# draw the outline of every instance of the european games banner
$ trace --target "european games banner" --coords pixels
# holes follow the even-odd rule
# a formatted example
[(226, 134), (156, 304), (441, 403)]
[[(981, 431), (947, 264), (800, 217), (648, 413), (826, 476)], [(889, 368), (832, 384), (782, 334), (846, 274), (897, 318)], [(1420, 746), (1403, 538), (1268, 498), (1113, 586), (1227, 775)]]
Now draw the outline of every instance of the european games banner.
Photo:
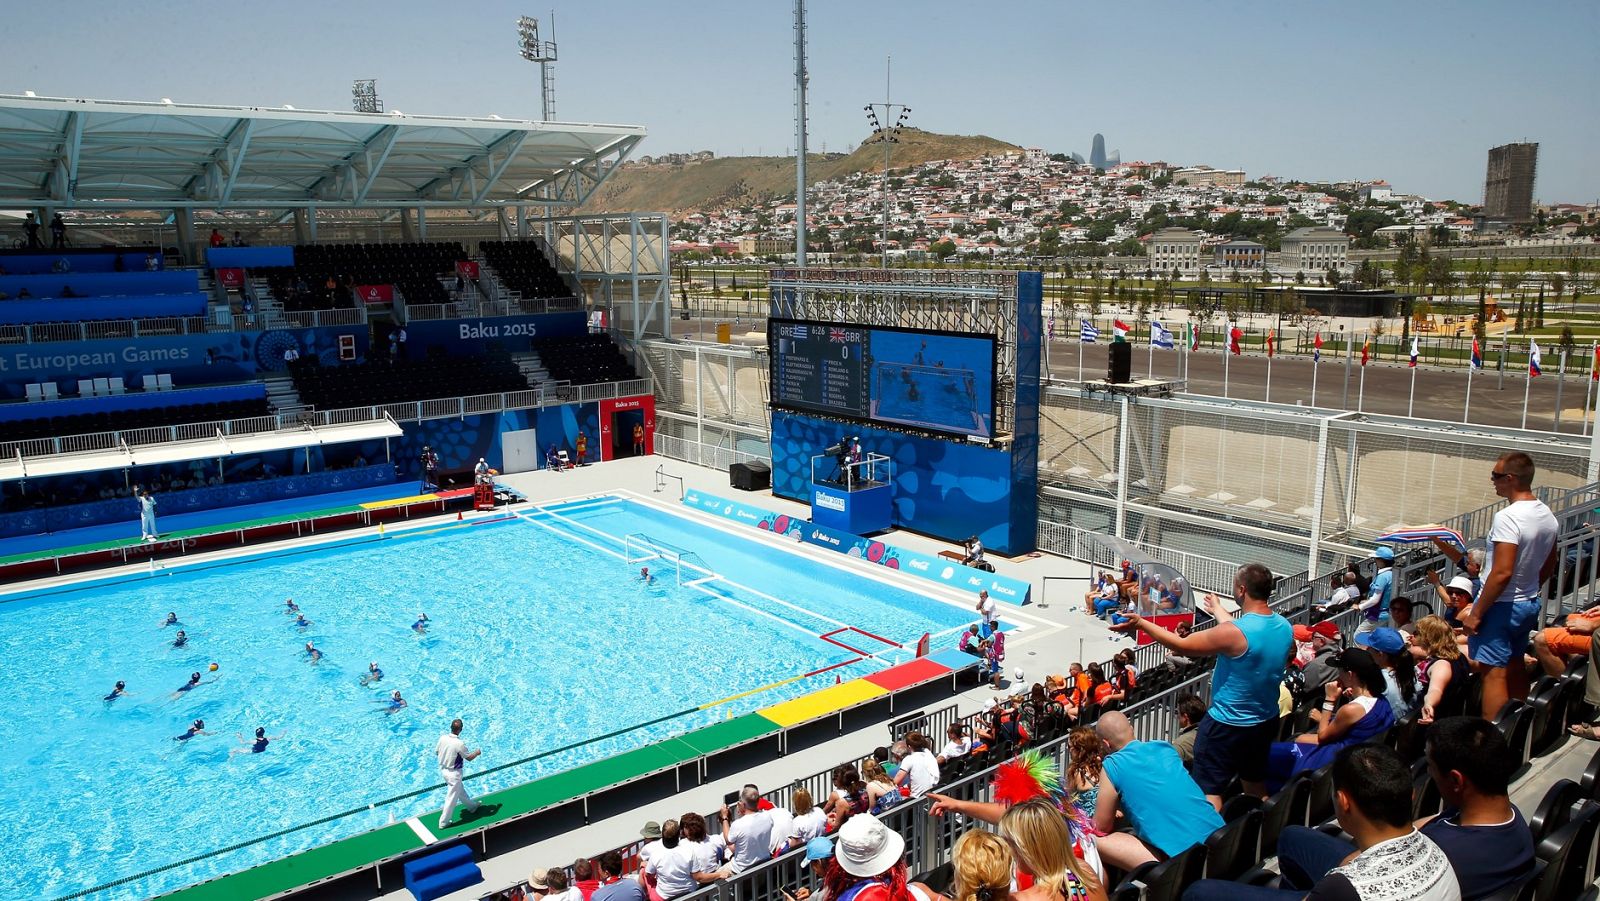
[(413, 356), (419, 356), (429, 348), (440, 347), (446, 355), (453, 356), (481, 353), (487, 343), (496, 342), (509, 351), (527, 350), (534, 338), (578, 336), (587, 333), (587, 315), (580, 311), (512, 316), (419, 321), (406, 324), (408, 344)]
[(682, 499), (685, 505), (734, 521), (759, 528), (905, 572), (965, 591), (987, 590), (996, 600), (1022, 605), (1028, 602), (1031, 583), (963, 566), (942, 558), (918, 553), (889, 545), (879, 541), (816, 525), (800, 518), (777, 513), (695, 490), (688, 490)]

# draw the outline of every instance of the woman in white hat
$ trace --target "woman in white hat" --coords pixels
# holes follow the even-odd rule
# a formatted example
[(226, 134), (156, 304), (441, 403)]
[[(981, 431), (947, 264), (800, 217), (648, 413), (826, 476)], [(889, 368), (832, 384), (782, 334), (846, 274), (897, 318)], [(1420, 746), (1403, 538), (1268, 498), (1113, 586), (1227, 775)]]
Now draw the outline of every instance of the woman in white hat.
[(851, 817), (839, 830), (834, 856), (823, 878), (828, 901), (932, 901), (922, 887), (908, 886), (904, 839), (871, 814), (859, 814)]

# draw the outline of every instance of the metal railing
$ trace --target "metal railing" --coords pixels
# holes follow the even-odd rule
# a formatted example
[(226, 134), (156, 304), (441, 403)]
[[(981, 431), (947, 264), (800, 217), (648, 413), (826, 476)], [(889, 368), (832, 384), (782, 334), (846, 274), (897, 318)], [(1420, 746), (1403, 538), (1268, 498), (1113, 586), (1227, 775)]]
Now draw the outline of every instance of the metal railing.
[(437, 304), (404, 304), (403, 311), (405, 321), (410, 322), (467, 318), (541, 314), (545, 313), (581, 311), (584, 307), (583, 299), (576, 297), (541, 298), (517, 298), (505, 296), (496, 299), (482, 298), (468, 298), (449, 303)]
[(203, 316), (99, 320), (77, 322), (57, 322), (14, 325), (0, 325), (0, 344), (44, 343), (194, 334), (203, 334), (209, 331), (207, 319)]
[(561, 405), (580, 398), (586, 402), (650, 393), (648, 379), (571, 387), (549, 385), (523, 391), (288, 414), (230, 420), (199, 422), (97, 433), (0, 442), (0, 459), (24, 459), (67, 453), (76, 453), (204, 439), (217, 435), (229, 436), (304, 429), (390, 419), (396, 422), (411, 422)]
[[(1179, 571), (1194, 589), (1217, 592), (1230, 592), (1237, 566), (1234, 562), (1135, 541), (1134, 545), (1147, 554), (1152, 561), (1168, 565)], [(1114, 567), (1118, 562), (1103, 542), (1094, 540), (1098, 534), (1092, 530), (1043, 520), (1037, 523), (1037, 541), (1039, 549), (1102, 567)]]
[(757, 454), (738, 451), (718, 445), (705, 444), (693, 440), (665, 435), (658, 432), (653, 438), (655, 454), (701, 466), (726, 471), (732, 464), (758, 461), (770, 465), (770, 454)]

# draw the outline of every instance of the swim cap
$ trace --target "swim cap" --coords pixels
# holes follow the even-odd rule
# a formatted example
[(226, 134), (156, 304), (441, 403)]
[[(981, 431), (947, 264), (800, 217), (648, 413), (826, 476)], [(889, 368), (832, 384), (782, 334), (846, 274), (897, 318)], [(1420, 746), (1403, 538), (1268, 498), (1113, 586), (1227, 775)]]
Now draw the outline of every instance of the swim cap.
[(120, 690), (125, 688), (125, 681), (120, 680), (115, 683), (115, 688)]
[(258, 738), (264, 737), (265, 730), (264, 727), (257, 727), (254, 734)]
[(205, 725), (203, 720), (197, 718), (193, 724), (194, 728), (199, 729), (203, 729)]

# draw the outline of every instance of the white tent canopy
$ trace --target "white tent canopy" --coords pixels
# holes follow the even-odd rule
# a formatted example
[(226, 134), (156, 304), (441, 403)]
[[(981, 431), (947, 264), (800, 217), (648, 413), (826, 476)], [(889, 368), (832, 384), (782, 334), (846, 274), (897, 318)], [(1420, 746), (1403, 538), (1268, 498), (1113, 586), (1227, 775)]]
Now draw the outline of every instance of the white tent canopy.
[(641, 126), (543, 122), (522, 120), (296, 110), (0, 95), (0, 207), (133, 209), (224, 208), (456, 208), (525, 203), (566, 206), (581, 205), (647, 133)]

